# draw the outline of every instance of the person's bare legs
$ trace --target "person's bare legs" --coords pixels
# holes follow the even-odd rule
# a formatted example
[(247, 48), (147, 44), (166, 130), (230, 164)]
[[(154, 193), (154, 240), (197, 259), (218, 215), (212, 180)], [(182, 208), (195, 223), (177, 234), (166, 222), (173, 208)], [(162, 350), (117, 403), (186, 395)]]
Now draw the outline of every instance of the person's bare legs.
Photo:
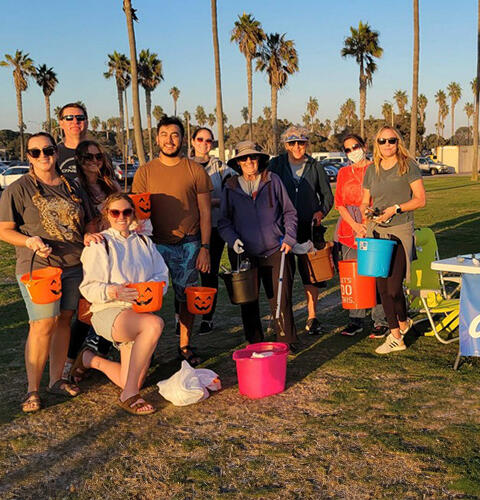
[(50, 387), (62, 377), (63, 370), (67, 356), (68, 349), (70, 338), (70, 331), (71, 323), (74, 312), (73, 310), (61, 310), (55, 329), (54, 329), (50, 346), (49, 370), (50, 380)]
[(306, 294), (307, 303), (308, 319), (312, 319), (316, 318), (316, 306), (318, 298), (319, 293), (319, 289), (312, 285), (304, 285), (305, 294)]

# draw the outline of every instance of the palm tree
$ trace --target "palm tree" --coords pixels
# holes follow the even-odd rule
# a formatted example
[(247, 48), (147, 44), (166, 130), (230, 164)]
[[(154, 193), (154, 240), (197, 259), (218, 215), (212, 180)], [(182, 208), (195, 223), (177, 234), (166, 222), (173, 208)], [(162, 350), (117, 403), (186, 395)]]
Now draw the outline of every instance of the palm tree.
[(266, 105), (263, 109), (263, 113), (265, 118), (265, 120), (271, 120), (272, 115), (271, 112), (271, 108), (267, 106)]
[(474, 106), (472, 103), (469, 103), (467, 102), (464, 107), (464, 110), (467, 116), (468, 139), (468, 142), (470, 142), (470, 120), (472, 116), (473, 116), (475, 111)]
[(104, 73), (104, 77), (108, 79), (115, 77), (119, 110), (119, 118), (121, 122), (120, 128), (121, 134), (119, 134), (119, 142), (123, 155), (124, 153), (123, 141), (124, 127), (124, 112), (123, 93), (130, 83), (130, 63), (127, 57), (123, 54), (114, 51), (113, 54), (108, 54), (108, 71)]
[(43, 95), (44, 93), (46, 112), (46, 131), (50, 133), (51, 131), (51, 123), (50, 100), (50, 95), (53, 93), (58, 82), (57, 77), (55, 73), (52, 68), (49, 68), (44, 64), (36, 68), (36, 73), (35, 78), (37, 83), (42, 89)]
[(308, 113), (310, 117), (310, 121), (313, 122), (316, 114), (318, 113), (319, 107), (318, 100), (315, 98), (310, 96), (308, 101), (307, 104), (307, 113)]
[(394, 94), (394, 99), (397, 105), (399, 113), (399, 115), (403, 115), (405, 113), (406, 107), (408, 103), (408, 97), (405, 91), (401, 90), (397, 90)]
[(382, 114), (386, 123), (387, 122), (391, 121), (391, 125), (393, 128), (394, 124), (394, 112), (392, 104), (389, 102), (385, 101), (383, 105), (382, 106)]
[(165, 113), (164, 114), (163, 108), (159, 105), (155, 105), (152, 111), (152, 113), (157, 122), (163, 117)]
[(252, 121), (253, 109), (253, 96), (252, 73), (252, 60), (256, 57), (259, 47), (264, 41), (266, 37), (260, 23), (250, 14), (243, 13), (234, 24), (234, 28), (231, 35), (231, 42), (236, 42), (240, 50), (246, 59), (247, 78), (248, 108), (249, 140), (253, 141), (253, 125)]
[(424, 125), (425, 123), (426, 114), (425, 111), (428, 104), (428, 100), (424, 94), (420, 94), (418, 97), (418, 112), (419, 110), (421, 124)]
[(285, 40), (285, 34), (274, 33), (267, 35), (265, 43), (260, 48), (257, 66), (258, 70), (267, 72), (271, 89), (271, 115), (273, 135), (273, 154), (278, 155), (278, 135), (277, 110), (278, 90), (285, 87), (288, 80), (288, 76), (298, 71), (298, 55), (292, 40)]
[(151, 120), (151, 94), (163, 79), (162, 66), (162, 61), (158, 59), (157, 53), (152, 53), (147, 49), (141, 51), (139, 55), (139, 65), (138, 70), (140, 83), (145, 91), (146, 110), (150, 160), (153, 156), (152, 127)]
[(480, 82), (480, 0), (479, 0), (477, 10), (477, 59), (476, 78), (471, 82), (472, 90), (474, 94), (475, 110), (473, 125), (473, 150), (472, 173), (472, 180), (477, 181), (478, 179), (478, 146), (479, 124), (479, 87), (476, 83)]
[(27, 77), (35, 75), (36, 71), (33, 60), (30, 58), (28, 53), (24, 54), (21, 50), (17, 50), (14, 56), (5, 53), (5, 60), (0, 61), (0, 66), (10, 66), (13, 70), (13, 76), (16, 93), (16, 98), (18, 122), (20, 137), (20, 150), (21, 160), (24, 161), (24, 131), (26, 127), (23, 120), (22, 92), (26, 91), (28, 84)]
[(211, 0), (212, 33), (214, 54), (215, 70), (216, 94), (216, 115), (218, 140), (219, 158), (223, 163), (225, 160), (224, 127), (224, 118), (222, 98), (221, 76), (220, 59), (220, 53), (218, 36), (217, 15), (217, 4), (216, 0)]
[(174, 105), (174, 116), (176, 116), (177, 112), (177, 102), (180, 94), (180, 90), (175, 86), (170, 89), (169, 93), (172, 97)]
[(249, 119), (249, 111), (248, 107), (243, 107), (241, 110), (241, 115), (243, 119), (243, 120), (246, 124)]
[(190, 136), (191, 136), (190, 129), (191, 117), (190, 113), (186, 110), (185, 112), (184, 110), (183, 116), (186, 123), (187, 133), (187, 152), (190, 148), (191, 141)]
[(197, 122), (200, 126), (204, 126), (207, 121), (207, 116), (203, 107), (199, 105), (200, 106), (197, 106), (195, 114), (195, 118)]
[(379, 58), (383, 55), (383, 50), (379, 45), (379, 33), (371, 29), (368, 23), (362, 23), (360, 20), (358, 28), (350, 27), (351, 36), (347, 37), (344, 42), (344, 46), (341, 51), (342, 57), (354, 57), (360, 68), (359, 82), (360, 102), (360, 135), (364, 138), (364, 124), (366, 108), (366, 87), (372, 83), (372, 77), (377, 68), (374, 58)]
[(356, 119), (356, 105), (354, 100), (350, 98), (346, 100), (346, 102), (341, 106), (341, 111), (344, 117), (347, 126), (351, 125), (354, 119)]
[(440, 131), (444, 129), (443, 128), (442, 121), (443, 121), (442, 116), (444, 115), (446, 103), (446, 95), (444, 91), (443, 90), (439, 90), (435, 95), (435, 102), (437, 103), (438, 107), (438, 114), (436, 126), (437, 130), (437, 135), (440, 136)]
[(135, 140), (138, 159), (140, 164), (144, 164), (146, 162), (143, 142), (143, 138), (141, 122), (138, 82), (137, 55), (135, 36), (133, 21), (138, 21), (135, 9), (133, 9), (131, 0), (123, 0), (123, 9), (126, 19), (130, 51), (130, 60), (132, 83), (132, 102), (133, 108), (134, 130)]
[(108, 125), (107, 121), (102, 121), (101, 124), (101, 128), (104, 133), (105, 131), (105, 137), (108, 142), (109, 138), (109, 132)]
[(462, 94), (462, 90), (460, 84), (456, 82), (451, 82), (447, 87), (448, 96), (450, 97), (451, 107), (451, 133), (452, 141), (455, 133), (454, 122), (455, 108), (456, 104), (460, 99)]
[(419, 0), (413, 0), (414, 26), (414, 41), (413, 64), (412, 100), (412, 104), (410, 122), (410, 137), (409, 152), (412, 157), (415, 157), (416, 149), (417, 125), (418, 101), (418, 91), (419, 69)]
[(214, 128), (213, 127), (216, 121), (216, 118), (215, 114), (211, 113), (207, 116), (207, 122), (210, 128)]
[(96, 131), (100, 125), (101, 122), (99, 117), (97, 116), (92, 117), (89, 122), (91, 128), (95, 133)]

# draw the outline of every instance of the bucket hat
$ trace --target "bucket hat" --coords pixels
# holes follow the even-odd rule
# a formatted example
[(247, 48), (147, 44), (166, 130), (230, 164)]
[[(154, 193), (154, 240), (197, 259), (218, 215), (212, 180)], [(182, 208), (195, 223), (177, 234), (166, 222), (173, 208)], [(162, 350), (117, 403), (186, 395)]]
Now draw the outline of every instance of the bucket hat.
[(248, 141), (242, 141), (237, 143), (235, 149), (235, 156), (228, 160), (227, 165), (241, 174), (241, 170), (237, 163), (238, 158), (250, 155), (255, 155), (259, 156), (259, 172), (265, 169), (267, 165), (269, 159), (269, 155), (262, 151), (261, 147), (255, 143), (247, 140)]

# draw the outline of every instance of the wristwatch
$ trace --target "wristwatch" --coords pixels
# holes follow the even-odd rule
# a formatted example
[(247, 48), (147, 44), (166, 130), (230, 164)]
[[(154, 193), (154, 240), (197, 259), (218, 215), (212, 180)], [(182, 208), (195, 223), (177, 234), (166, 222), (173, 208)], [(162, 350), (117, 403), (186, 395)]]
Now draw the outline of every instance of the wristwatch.
[(396, 214), (401, 214), (402, 212), (402, 210), (399, 204), (396, 204), (394, 205), (395, 211)]
[(202, 248), (204, 248), (208, 250), (210, 249), (210, 245), (205, 243), (204, 245), (203, 243), (199, 246)]

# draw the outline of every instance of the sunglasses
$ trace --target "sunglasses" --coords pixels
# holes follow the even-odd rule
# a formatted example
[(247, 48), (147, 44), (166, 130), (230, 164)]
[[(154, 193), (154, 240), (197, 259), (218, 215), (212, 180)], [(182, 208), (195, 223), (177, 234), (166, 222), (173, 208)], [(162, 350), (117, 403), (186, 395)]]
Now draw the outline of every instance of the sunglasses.
[(249, 159), (252, 161), (259, 160), (259, 156), (258, 155), (254, 155), (250, 154), (250, 155), (243, 156), (237, 159), (238, 162), (245, 162)]
[(132, 216), (133, 212), (133, 210), (132, 208), (128, 208), (123, 210), (113, 209), (109, 209), (108, 212), (112, 217), (116, 219), (117, 218), (122, 214), (125, 218)]
[(213, 142), (213, 140), (211, 139), (205, 139), (201, 137), (197, 137), (196, 140), (201, 143), (204, 142), (206, 142), (208, 144), (212, 144)]
[(103, 158), (104, 157), (102, 153), (98, 153), (94, 154), (90, 153), (86, 153), (82, 156), (85, 161), (93, 161), (94, 159), (98, 161), (101, 161)]
[(353, 151), (360, 149), (362, 147), (359, 143), (355, 144), (350, 148), (344, 148), (345, 153), (347, 153), (347, 154)]
[(390, 138), (381, 138), (377, 139), (377, 143), (380, 145), (385, 145), (387, 142), (392, 145), (397, 143), (398, 142), (398, 138), (394, 137)]
[(87, 117), (83, 114), (78, 114), (80, 115), (67, 115), (63, 116), (62, 120), (71, 121), (73, 121), (75, 118), (77, 122), (81, 122), (86, 121)]
[(57, 149), (55, 146), (49, 146), (41, 149), (37, 148), (27, 149), (27, 152), (32, 158), (37, 159), (39, 158), (42, 152), (43, 152), (44, 156), (49, 157), (53, 156), (56, 153)]
[(290, 141), (287, 143), (293, 146), (296, 145), (302, 147), (302, 146), (306, 146), (307, 142), (308, 141), (300, 140), (292, 140), (294, 141)]

